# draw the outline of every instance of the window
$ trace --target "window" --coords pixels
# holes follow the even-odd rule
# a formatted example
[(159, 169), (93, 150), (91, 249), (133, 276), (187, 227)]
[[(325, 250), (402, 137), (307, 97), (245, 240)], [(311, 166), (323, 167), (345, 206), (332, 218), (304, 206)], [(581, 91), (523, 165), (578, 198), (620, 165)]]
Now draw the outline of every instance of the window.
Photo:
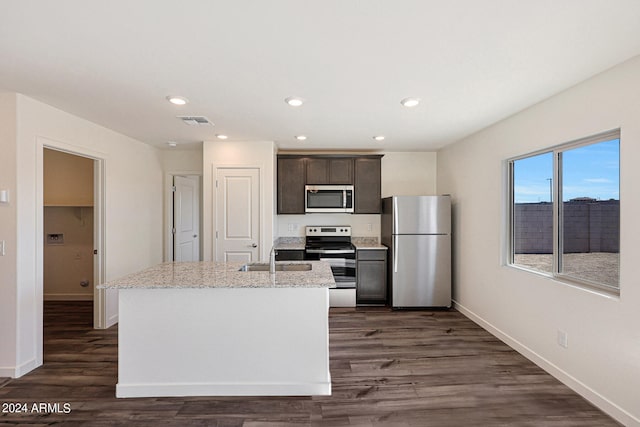
[(619, 294), (619, 209), (620, 131), (616, 130), (563, 145), (530, 155), (509, 160), (510, 225), (509, 264)]

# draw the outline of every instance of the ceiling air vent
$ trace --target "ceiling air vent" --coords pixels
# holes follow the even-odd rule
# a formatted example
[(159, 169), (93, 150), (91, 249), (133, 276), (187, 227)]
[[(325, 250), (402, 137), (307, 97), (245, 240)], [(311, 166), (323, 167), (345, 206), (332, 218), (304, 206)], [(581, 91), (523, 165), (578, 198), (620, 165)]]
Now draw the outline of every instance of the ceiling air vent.
[(177, 118), (181, 119), (184, 123), (191, 126), (206, 125), (213, 126), (213, 123), (207, 118), (203, 116), (177, 116)]

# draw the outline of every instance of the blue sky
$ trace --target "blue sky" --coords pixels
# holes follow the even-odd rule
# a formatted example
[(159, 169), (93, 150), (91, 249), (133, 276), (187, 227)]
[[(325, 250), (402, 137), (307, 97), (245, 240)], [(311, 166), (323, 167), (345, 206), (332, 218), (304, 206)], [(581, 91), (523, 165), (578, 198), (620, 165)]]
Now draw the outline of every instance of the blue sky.
[[(563, 153), (563, 202), (578, 197), (590, 197), (600, 200), (619, 199), (619, 138), (570, 150)], [(514, 197), (516, 203), (550, 202), (550, 180), (553, 176), (553, 154), (550, 152), (516, 161), (514, 167)]]

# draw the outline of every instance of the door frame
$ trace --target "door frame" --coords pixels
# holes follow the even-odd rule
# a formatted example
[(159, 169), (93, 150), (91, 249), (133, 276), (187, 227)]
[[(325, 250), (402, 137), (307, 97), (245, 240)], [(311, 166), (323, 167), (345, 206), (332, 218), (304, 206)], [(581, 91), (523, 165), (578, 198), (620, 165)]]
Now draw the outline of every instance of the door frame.
[(97, 289), (97, 285), (105, 282), (105, 262), (106, 258), (105, 233), (105, 172), (107, 154), (100, 152), (43, 137), (36, 137), (36, 243), (36, 297), (40, 302), (37, 309), (37, 320), (36, 339), (37, 345), (36, 354), (40, 356), (39, 364), (42, 364), (43, 344), (42, 338), (43, 330), (44, 273), (44, 169), (44, 152), (45, 148), (81, 157), (92, 159), (94, 163), (94, 200), (93, 213), (94, 217), (93, 232), (93, 246), (97, 253), (94, 257), (93, 286), (94, 293), (93, 304), (93, 321), (95, 329), (104, 329), (110, 326), (106, 310), (106, 289)]
[(164, 182), (164, 246), (164, 253), (163, 258), (164, 262), (169, 262), (173, 261), (173, 255), (174, 237), (172, 233), (174, 218), (173, 183), (175, 176), (197, 176), (199, 179), (199, 193), (198, 191), (200, 215), (199, 233), (201, 237), (199, 242), (200, 248), (200, 260), (203, 259), (203, 181), (203, 173), (199, 171), (171, 171), (165, 173)]
[(216, 185), (218, 169), (257, 169), (259, 178), (259, 220), (260, 230), (258, 254), (259, 259), (264, 261), (268, 256), (268, 252), (271, 248), (266, 249), (265, 242), (268, 228), (265, 222), (267, 217), (264, 188), (266, 184), (264, 178), (264, 165), (258, 164), (219, 164), (213, 163), (211, 166), (211, 192), (210, 203), (207, 207), (211, 219), (210, 223), (210, 230), (204, 229), (202, 242), (207, 238), (208, 242), (204, 247), (205, 252), (203, 259), (215, 261), (217, 258), (217, 241), (215, 233), (218, 231), (217, 204), (218, 189)]

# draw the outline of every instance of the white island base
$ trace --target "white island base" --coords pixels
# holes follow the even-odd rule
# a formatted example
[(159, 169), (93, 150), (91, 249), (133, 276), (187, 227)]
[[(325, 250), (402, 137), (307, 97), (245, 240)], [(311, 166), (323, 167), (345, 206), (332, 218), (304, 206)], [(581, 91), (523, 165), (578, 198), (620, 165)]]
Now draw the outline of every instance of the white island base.
[(119, 332), (117, 397), (212, 396), (331, 395), (328, 344), (328, 319), (329, 297), (327, 288), (284, 287), (280, 288), (213, 288), (119, 289)]

